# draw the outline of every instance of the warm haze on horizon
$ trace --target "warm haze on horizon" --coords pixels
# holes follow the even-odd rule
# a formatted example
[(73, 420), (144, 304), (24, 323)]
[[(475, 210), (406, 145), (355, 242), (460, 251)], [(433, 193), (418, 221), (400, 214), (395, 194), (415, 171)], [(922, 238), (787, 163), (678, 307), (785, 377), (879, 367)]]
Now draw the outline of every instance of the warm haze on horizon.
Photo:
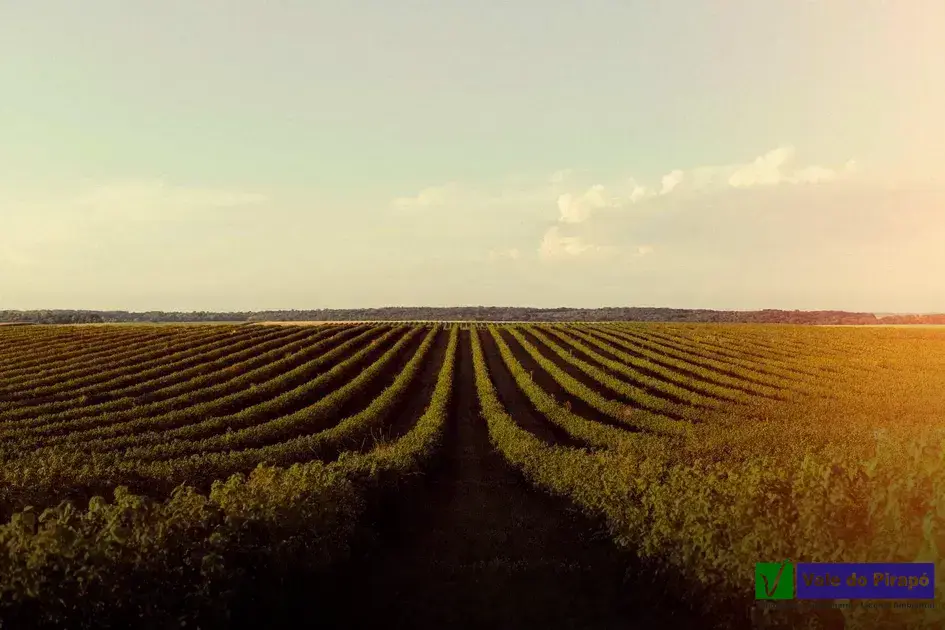
[(248, 1), (168, 2), (35, 0), (0, 4), (0, 309), (224, 311), (369, 307), (391, 305), (663, 306), (677, 308), (945, 312), (945, 4), (939, 0), (704, 0), (475, 3)]

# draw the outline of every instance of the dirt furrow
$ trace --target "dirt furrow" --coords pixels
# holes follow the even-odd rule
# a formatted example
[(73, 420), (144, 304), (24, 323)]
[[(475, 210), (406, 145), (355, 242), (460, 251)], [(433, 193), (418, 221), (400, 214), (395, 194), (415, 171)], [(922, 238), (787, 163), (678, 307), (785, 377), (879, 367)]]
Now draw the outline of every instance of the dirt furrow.
[[(501, 331), (502, 338), (506, 342), (514, 357), (532, 377), (537, 385), (563, 404), (569, 406), (570, 410), (583, 418), (611, 426), (626, 431), (634, 430), (626, 424), (623, 424), (599, 411), (582, 399), (570, 393), (553, 378), (521, 345), (518, 340), (506, 331)], [(493, 367), (489, 365), (490, 374), (494, 374)]]
[(518, 387), (512, 375), (502, 359), (495, 341), (490, 332), (486, 330), (479, 330), (478, 332), (489, 372), (495, 384), (499, 398), (515, 422), (521, 427), (547, 443), (578, 448), (586, 447), (587, 445), (569, 435), (566, 431), (546, 420)]

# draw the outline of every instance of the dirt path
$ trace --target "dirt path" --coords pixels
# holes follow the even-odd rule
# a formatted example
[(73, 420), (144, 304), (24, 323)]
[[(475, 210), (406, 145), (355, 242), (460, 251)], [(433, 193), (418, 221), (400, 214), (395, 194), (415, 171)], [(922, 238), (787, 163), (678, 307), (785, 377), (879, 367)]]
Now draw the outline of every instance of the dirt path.
[(337, 610), (312, 611), (309, 619), (297, 618), (298, 627), (308, 627), (309, 620), (320, 627), (441, 629), (470, 628), (582, 628), (673, 627), (685, 621), (668, 617), (657, 619), (645, 593), (623, 582), (627, 562), (599, 528), (561, 501), (531, 488), (490, 445), (487, 428), (478, 411), (468, 331), (463, 331), (460, 341), (454, 410), (442, 463), (413, 496), (398, 497), (394, 509), (382, 519), (383, 534), (373, 552), (333, 587)]

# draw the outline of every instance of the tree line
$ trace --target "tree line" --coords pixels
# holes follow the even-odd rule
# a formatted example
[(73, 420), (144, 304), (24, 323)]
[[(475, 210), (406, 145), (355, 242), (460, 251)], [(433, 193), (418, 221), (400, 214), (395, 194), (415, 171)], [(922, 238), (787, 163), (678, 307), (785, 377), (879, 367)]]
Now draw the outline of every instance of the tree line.
[(551, 308), (463, 306), (459, 307), (394, 307), (350, 309), (281, 310), (274, 311), (220, 312), (201, 311), (189, 312), (150, 311), (146, 312), (67, 310), (0, 310), (0, 324), (184, 323), (189, 322), (327, 321), (427, 321), (560, 322), (577, 321), (596, 322), (619, 321), (698, 323), (768, 323), (834, 325), (919, 324), (945, 324), (945, 314), (918, 314), (878, 316), (872, 313), (839, 311), (810, 311), (769, 309), (752, 311), (659, 308), (655, 307)]

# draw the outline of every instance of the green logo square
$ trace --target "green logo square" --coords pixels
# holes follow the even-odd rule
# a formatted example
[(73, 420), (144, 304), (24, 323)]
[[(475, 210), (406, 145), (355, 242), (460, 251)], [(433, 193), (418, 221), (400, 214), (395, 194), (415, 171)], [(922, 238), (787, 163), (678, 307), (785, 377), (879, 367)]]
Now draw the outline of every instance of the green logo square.
[(781, 600), (794, 599), (794, 568), (792, 562), (786, 560), (781, 563), (774, 563), (768, 562), (756, 563), (755, 575), (756, 600)]

